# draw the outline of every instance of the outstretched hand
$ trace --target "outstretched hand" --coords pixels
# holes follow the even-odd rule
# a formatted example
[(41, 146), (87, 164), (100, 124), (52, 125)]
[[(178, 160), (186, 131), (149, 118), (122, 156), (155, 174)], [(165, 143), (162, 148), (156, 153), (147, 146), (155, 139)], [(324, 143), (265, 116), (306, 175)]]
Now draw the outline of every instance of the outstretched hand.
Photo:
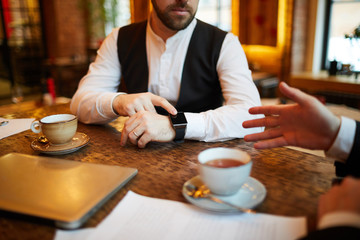
[(264, 114), (265, 118), (243, 121), (243, 128), (262, 127), (267, 127), (264, 132), (247, 135), (244, 138), (245, 141), (260, 141), (254, 144), (254, 148), (261, 149), (285, 146), (296, 146), (311, 149), (315, 149), (328, 150), (331, 146), (338, 132), (340, 125), (340, 119), (333, 114), (319, 101), (315, 98), (295, 88), (290, 87), (282, 81), (279, 86), (280, 91), (287, 97), (294, 101), (296, 104), (277, 105), (253, 107), (249, 109), (249, 113), (254, 114)]
[(163, 108), (168, 112), (173, 115), (177, 115), (177, 110), (164, 98), (153, 94), (149, 92), (144, 93), (132, 94), (123, 94), (119, 95), (114, 99), (113, 104), (113, 108), (119, 115), (124, 116), (132, 116), (136, 113), (142, 111), (147, 111), (151, 112), (156, 113), (155, 106), (159, 106)]

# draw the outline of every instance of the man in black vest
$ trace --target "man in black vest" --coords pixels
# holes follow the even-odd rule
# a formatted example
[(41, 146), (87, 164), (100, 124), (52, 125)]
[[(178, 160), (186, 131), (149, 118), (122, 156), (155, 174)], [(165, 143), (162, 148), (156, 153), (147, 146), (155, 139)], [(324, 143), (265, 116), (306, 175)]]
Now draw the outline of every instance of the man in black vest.
[(109, 122), (120, 116), (129, 116), (122, 132), (120, 144), (124, 146), (128, 141), (142, 148), (152, 141), (164, 142), (187, 139), (203, 141), (221, 141), (242, 137), (246, 134), (262, 131), (262, 128), (248, 130), (242, 127), (242, 121), (257, 118), (248, 113), (247, 108), (261, 104), (259, 94), (252, 80), (245, 55), (237, 37), (194, 18), (198, 5), (198, 0), (191, 1), (181, 0), (152, 0), (153, 8), (148, 20), (116, 29), (106, 38), (98, 52), (95, 62), (90, 65), (89, 72), (81, 81), (71, 103), (71, 110), (82, 122), (100, 124)]
[(319, 220), (318, 224), (319, 230), (309, 234), (305, 239), (360, 239), (360, 179), (355, 179), (360, 177), (360, 122), (344, 117), (339, 118), (333, 114), (319, 101), (315, 98), (287, 85), (283, 81), (279, 86), (280, 91), (287, 97), (294, 101), (294, 104), (255, 107), (248, 110), (253, 114), (265, 114), (266, 118), (246, 121), (242, 125), (247, 128), (262, 126), (268, 128), (264, 132), (247, 135), (243, 138), (247, 141), (260, 141), (254, 144), (255, 148), (262, 149), (285, 146), (295, 146), (304, 148), (325, 150), (327, 156), (335, 158), (336, 175), (341, 178), (347, 176), (340, 185), (336, 185), (320, 198), (318, 212)]

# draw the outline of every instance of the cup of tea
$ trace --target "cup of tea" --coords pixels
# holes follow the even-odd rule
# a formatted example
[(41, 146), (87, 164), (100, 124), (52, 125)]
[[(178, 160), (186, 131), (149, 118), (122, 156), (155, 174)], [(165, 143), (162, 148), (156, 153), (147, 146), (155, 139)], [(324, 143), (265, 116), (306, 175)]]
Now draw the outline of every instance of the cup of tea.
[(198, 155), (199, 167), (199, 174), (201, 178), (205, 185), (209, 188), (212, 193), (219, 195), (230, 195), (234, 194), (239, 191), (241, 187), (250, 175), (252, 164), (251, 158), (249, 154), (241, 150), (232, 148), (224, 148), (221, 147), (217, 148), (211, 148), (203, 151)]
[(34, 133), (38, 133), (42, 132), (43, 135), (48, 139), (51, 144), (63, 144), (71, 141), (75, 134), (77, 130), (78, 120), (76, 116), (71, 114), (58, 114), (54, 115), (51, 115), (38, 120), (33, 121), (30, 127)]

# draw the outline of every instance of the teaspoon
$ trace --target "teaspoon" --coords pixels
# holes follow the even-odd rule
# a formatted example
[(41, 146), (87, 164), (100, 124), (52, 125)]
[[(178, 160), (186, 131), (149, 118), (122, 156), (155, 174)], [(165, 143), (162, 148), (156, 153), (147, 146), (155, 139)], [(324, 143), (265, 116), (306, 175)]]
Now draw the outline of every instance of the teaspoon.
[[(39, 143), (43, 144), (46, 144), (50, 142), (48, 140), (45, 136), (41, 136), (37, 138), (34, 139), (37, 140)], [(33, 136), (29, 135), (25, 135), (25, 137), (33, 139), (35, 138)]]
[(0, 126), (4, 126), (8, 124), (10, 122), (8, 121), (1, 121), (0, 124)]
[(205, 198), (218, 203), (223, 204), (224, 204), (240, 211), (240, 212), (249, 213), (256, 213), (255, 211), (251, 209), (245, 208), (240, 207), (233, 204), (225, 201), (212, 195), (209, 189), (204, 186), (198, 187), (191, 184), (187, 184), (186, 186), (185, 184), (186, 194), (189, 196), (195, 199), (201, 198)]

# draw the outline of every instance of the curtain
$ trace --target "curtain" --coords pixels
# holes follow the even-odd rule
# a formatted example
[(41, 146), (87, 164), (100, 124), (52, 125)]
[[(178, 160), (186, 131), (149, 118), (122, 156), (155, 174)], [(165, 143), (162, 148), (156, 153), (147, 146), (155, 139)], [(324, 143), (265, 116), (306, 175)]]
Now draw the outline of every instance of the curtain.
[(131, 21), (134, 22), (139, 22), (147, 19), (150, 11), (150, 0), (131, 0)]
[(240, 18), (239, 21), (239, 34), (240, 42), (244, 44), (259, 45), (276, 46), (277, 40), (277, 31), (278, 9), (278, 0), (254, 0), (250, 1), (246, 0), (240, 0), (239, 13)]

